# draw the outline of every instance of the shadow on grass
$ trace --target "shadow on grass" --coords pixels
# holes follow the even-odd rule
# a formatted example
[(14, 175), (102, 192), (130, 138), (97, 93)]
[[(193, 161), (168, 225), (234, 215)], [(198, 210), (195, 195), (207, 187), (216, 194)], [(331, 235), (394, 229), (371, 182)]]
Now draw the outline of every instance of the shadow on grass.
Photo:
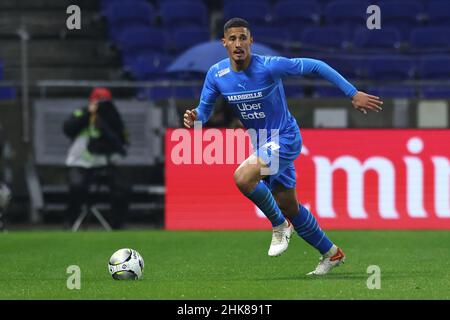
[[(276, 276), (272, 277), (262, 278), (256, 278), (253, 280), (260, 281), (266, 281), (270, 280), (275, 281), (298, 280), (314, 281), (329, 280), (363, 280), (365, 281), (372, 275), (364, 272), (335, 272), (325, 275), (321, 276), (317, 276), (302, 274)], [(386, 272), (381, 275), (382, 280), (390, 280), (407, 279), (411, 278), (411, 274), (405, 274), (404, 272), (396, 271)], [(424, 277), (427, 272), (423, 272)]]

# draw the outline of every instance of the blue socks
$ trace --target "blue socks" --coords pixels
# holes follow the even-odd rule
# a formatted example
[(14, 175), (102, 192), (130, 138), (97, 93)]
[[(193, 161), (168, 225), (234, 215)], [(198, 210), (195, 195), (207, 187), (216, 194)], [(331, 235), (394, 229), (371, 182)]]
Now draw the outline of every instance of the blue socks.
[[(322, 255), (328, 252), (332, 248), (333, 244), (321, 229), (318, 224), (314, 216), (303, 206), (299, 204), (299, 214), (291, 218), (290, 220), (299, 236), (303, 238), (308, 243), (318, 250)], [(271, 222), (273, 227), (279, 226), (286, 220), (278, 206), (271, 192), (261, 180), (249, 195), (246, 195), (251, 201), (255, 203)]]
[(299, 207), (299, 214), (294, 217), (290, 219), (298, 235), (315, 248), (323, 255), (330, 250), (333, 244), (321, 229), (318, 224), (314, 216), (305, 207), (300, 204)]
[(255, 189), (248, 195), (246, 195), (251, 201), (255, 203), (258, 207), (266, 216), (270, 221), (272, 223), (272, 227), (275, 227), (285, 222), (285, 218), (281, 212), (272, 194), (265, 184), (261, 180), (257, 185)]

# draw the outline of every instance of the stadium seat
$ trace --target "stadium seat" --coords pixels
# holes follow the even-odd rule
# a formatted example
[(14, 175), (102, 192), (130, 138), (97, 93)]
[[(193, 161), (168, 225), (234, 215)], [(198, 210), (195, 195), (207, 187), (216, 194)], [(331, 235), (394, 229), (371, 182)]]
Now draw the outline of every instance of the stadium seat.
[(153, 2), (155, 3), (155, 5), (159, 8), (165, 3), (178, 3), (182, 2), (197, 3), (204, 4), (204, 1), (202, 0), (157, 0)]
[(376, 81), (385, 80), (407, 80), (411, 79), (414, 75), (414, 66), (413, 59), (408, 57), (396, 55), (385, 55), (381, 56), (377, 56), (369, 58), (364, 64), (363, 66), (369, 79), (378, 80)]
[(224, 22), (234, 17), (240, 17), (247, 20), (252, 26), (263, 26), (267, 24), (271, 18), (270, 13), (270, 8), (268, 4), (263, 2), (252, 3), (248, 2), (243, 2), (242, 4), (238, 3), (225, 3), (223, 10), (223, 16)]
[(304, 97), (304, 92), (302, 86), (301, 86), (297, 84), (284, 84), (284, 90), (287, 98), (300, 98)]
[(450, 87), (448, 86), (438, 86), (432, 85), (434, 86), (425, 86), (421, 88), (421, 97), (427, 99), (449, 99), (450, 97)]
[(338, 71), (341, 75), (348, 79), (356, 79), (360, 77), (362, 72), (361, 69), (362, 68), (360, 56), (353, 56), (349, 55), (341, 56), (334, 56), (328, 57), (319, 57), (316, 59), (322, 60), (334, 69)]
[(284, 1), (276, 3), (273, 9), (274, 14), (273, 17), (273, 21), (274, 25), (285, 28), (295, 28), (298, 33), (299, 28), (303, 28), (309, 26), (319, 25), (320, 21), (321, 13), (320, 5), (315, 1), (302, 0), (304, 1), (289, 0), (291, 1)]
[(0, 100), (6, 100), (15, 99), (17, 95), (16, 90), (14, 87), (0, 87)]
[[(170, 74), (166, 72), (166, 68), (169, 66), (173, 59), (167, 55), (151, 54), (145, 54), (137, 57), (130, 67), (130, 71), (134, 79), (140, 81), (145, 81), (168, 80), (172, 77)], [(174, 95), (173, 88), (161, 86), (148, 88), (150, 87), (137, 88), (137, 97), (140, 99), (144, 99), (159, 100), (166, 99)]]
[[(304, 29), (301, 36), (300, 40), (302, 44), (302, 49), (310, 49), (314, 50), (321, 49), (336, 49), (345, 48), (349, 45), (350, 36), (347, 28), (342, 27), (323, 26), (325, 27), (309, 27)], [(293, 34), (298, 32), (293, 30), (295, 33), (291, 34), (291, 39), (295, 39), (295, 35)]]
[(333, 1), (326, 5), (324, 11), (324, 16), (325, 24), (328, 25), (338, 26), (357, 27), (366, 26), (366, 13), (367, 7), (366, 3), (351, 1)]
[(133, 62), (130, 66), (130, 71), (134, 78), (139, 81), (154, 80), (167, 79), (171, 76), (166, 72), (166, 68), (169, 66), (173, 59), (167, 55), (155, 54), (144, 54), (138, 56)]
[(255, 42), (264, 44), (269, 46), (275, 49), (282, 50), (282, 51), (288, 48), (290, 43), (289, 32), (287, 29), (279, 27), (273, 26), (256, 26), (251, 28), (251, 33), (253, 37)]
[(433, 26), (450, 26), (450, 7), (448, 1), (430, 1), (427, 7), (426, 13), (428, 20), (428, 25)]
[(338, 87), (334, 86), (315, 86), (314, 89), (313, 97), (317, 98), (321, 97), (322, 98), (344, 97), (345, 97), (345, 95)]
[[(202, 84), (191, 84), (193, 85), (188, 85), (176, 86), (172, 88), (172, 93), (175, 98), (183, 99), (195, 97), (199, 97), (201, 93), (202, 88)], [(205, 73), (191, 72), (183, 72), (181, 73), (180, 72), (172, 74), (172, 78), (177, 80), (184, 81), (203, 81), (205, 77)]]
[(450, 46), (450, 27), (440, 26), (429, 26), (427, 27), (422, 27), (416, 28), (412, 30), (410, 36), (409, 41), (411, 48), (422, 51), (423, 50), (432, 50), (439, 51), (448, 50)]
[(450, 80), (450, 55), (439, 55), (435, 56), (429, 55), (419, 60), (417, 74), (422, 79), (445, 79)]
[(402, 36), (406, 38), (408, 36), (411, 29), (412, 28), (419, 26), (424, 17), (425, 10), (421, 2), (413, 0), (398, 0), (394, 1), (387, 0), (383, 1), (380, 1), (378, 5), (379, 5), (382, 13), (382, 27), (396, 27), (402, 34)]
[(391, 98), (415, 98), (416, 96), (416, 92), (414, 87), (410, 86), (388, 85), (390, 86), (373, 86), (368, 88), (367, 92), (372, 95), (378, 96), (382, 99)]
[(269, 0), (222, 0), (222, 3), (225, 7), (225, 5), (234, 4), (232, 5), (241, 4), (258, 4), (262, 3), (265, 5), (269, 5)]
[(146, 54), (165, 53), (167, 49), (166, 33), (158, 28), (142, 27), (127, 28), (122, 34), (118, 42), (118, 45), (122, 54), (122, 58), (124, 66), (127, 67), (131, 65), (135, 61), (138, 56)]
[(179, 2), (165, 2), (161, 3), (160, 14), (163, 26), (172, 30), (182, 28), (188, 26), (193, 26), (208, 27), (208, 12), (206, 6), (201, 2), (197, 2), (181, 1)]
[(154, 22), (156, 14), (152, 6), (145, 2), (136, 2), (138, 3), (115, 4), (109, 8), (109, 10), (106, 15), (108, 21), (109, 35), (110, 39), (116, 42), (120, 37), (124, 29), (134, 27), (145, 27), (152, 26)]
[(396, 28), (390, 27), (384, 27), (381, 29), (370, 30), (366, 28), (358, 28), (354, 33), (353, 39), (353, 43), (354, 47), (358, 49), (385, 50), (390, 51), (399, 49), (401, 45), (402, 39), (401, 34)]
[[(117, 4), (123, 4), (124, 1), (122, 0), (101, 0), (100, 7), (100, 11), (103, 16), (106, 16), (108, 13), (109, 9), (113, 6)], [(141, 3), (146, 3), (146, 0), (128, 0), (127, 3), (128, 4)]]
[(180, 29), (175, 30), (172, 35), (171, 40), (172, 45), (171, 46), (172, 52), (175, 54), (179, 54), (183, 52), (193, 46), (200, 43), (210, 41), (210, 35), (208, 29), (205, 27), (192, 26), (188, 26)]

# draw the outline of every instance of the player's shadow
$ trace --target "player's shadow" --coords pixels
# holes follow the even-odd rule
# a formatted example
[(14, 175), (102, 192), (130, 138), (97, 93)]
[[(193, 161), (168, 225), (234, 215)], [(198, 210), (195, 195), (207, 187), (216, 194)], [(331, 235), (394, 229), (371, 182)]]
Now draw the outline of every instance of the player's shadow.
[[(291, 276), (287, 275), (270, 277), (271, 278), (259, 278), (255, 280), (267, 281), (268, 280), (278, 281), (295, 280), (299, 280), (316, 281), (328, 279), (331, 280), (367, 280), (370, 274), (363, 272), (336, 272), (321, 276), (317, 276), (302, 274), (296, 274)], [(383, 273), (381, 276), (383, 280), (395, 279), (404, 278), (408, 278), (411, 276), (400, 272), (392, 271), (388, 273)]]

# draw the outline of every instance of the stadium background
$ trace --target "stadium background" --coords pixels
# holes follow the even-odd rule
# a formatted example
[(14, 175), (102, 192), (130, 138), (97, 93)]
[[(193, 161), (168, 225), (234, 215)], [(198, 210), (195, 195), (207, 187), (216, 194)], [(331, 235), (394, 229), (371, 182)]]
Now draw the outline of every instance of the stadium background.
[[(135, 190), (133, 209), (129, 222), (163, 225), (164, 203), (164, 134), (166, 127), (178, 128), (185, 107), (196, 105), (205, 73), (190, 71), (166, 72), (166, 68), (184, 51), (195, 44), (221, 39), (223, 21), (234, 16), (242, 16), (250, 21), (255, 42), (269, 46), (280, 54), (290, 57), (309, 57), (323, 59), (349, 79), (360, 89), (382, 97), (386, 104), (382, 113), (364, 116), (352, 110), (349, 102), (338, 89), (317, 78), (291, 79), (285, 82), (290, 109), (302, 128), (448, 128), (448, 109), (450, 66), (449, 46), (450, 10), (446, 1), (435, 0), (381, 1), (310, 0), (248, 1), (78, 1), (81, 11), (81, 30), (68, 30), (66, 25), (68, 1), (6, 1), (1, 2), (0, 37), (1, 121), (3, 141), (2, 174), (13, 190), (13, 200), (5, 216), (7, 223), (57, 224), (64, 210), (64, 159), (69, 142), (61, 133), (61, 121), (73, 108), (85, 104), (92, 86), (103, 85), (111, 89), (130, 126), (132, 149), (125, 165)], [(368, 30), (366, 26), (368, 4), (380, 4), (382, 30)], [(234, 127), (235, 123), (224, 110), (225, 101), (219, 100), (216, 107), (217, 114), (210, 126)], [(19, 29), (26, 30), (27, 40), (21, 40)], [(197, 60), (205, 60), (209, 52), (204, 52)], [(144, 118), (150, 121), (137, 121)]]
[[(167, 73), (167, 68), (186, 50), (197, 44), (221, 39), (223, 22), (236, 15), (250, 21), (255, 42), (266, 45), (284, 56), (321, 58), (349, 79), (360, 89), (379, 96), (384, 100), (384, 112), (365, 116), (353, 110), (350, 101), (331, 85), (315, 77), (287, 80), (285, 84), (290, 110), (312, 141), (315, 134), (326, 133), (347, 136), (353, 150), (366, 147), (359, 160), (383, 154), (405, 166), (404, 156), (418, 154), (405, 147), (410, 138), (419, 137), (432, 149), (426, 156), (439, 156), (448, 160), (450, 81), (450, 4), (444, 0), (367, 1), (363, 0), (271, 0), (251, 1), (176, 0), (78, 1), (52, 0), (1, 0), (0, 5), (0, 118), (2, 145), (0, 176), (11, 187), (13, 198), (2, 218), (6, 229), (61, 229), (64, 212), (66, 195), (64, 160), (69, 143), (61, 133), (61, 121), (73, 108), (85, 104), (92, 86), (109, 87), (131, 130), (131, 152), (123, 165), (133, 184), (132, 208), (128, 220), (128, 228), (160, 229), (165, 227), (167, 160), (165, 128), (181, 128), (184, 109), (197, 105), (204, 73), (188, 70)], [(424, 204), (433, 221), (424, 219), (413, 225), (406, 223), (399, 227), (421, 229), (421, 221), (426, 229), (449, 229), (448, 213), (444, 212), (437, 221), (432, 204), (437, 188), (432, 177), (435, 169), (428, 158), (425, 165)], [(218, 100), (211, 127), (237, 127), (226, 111), (224, 101)], [(381, 7), (381, 30), (368, 30), (366, 9), (371, 3)], [(81, 30), (67, 30), (67, 6), (77, 4), (81, 9)], [(428, 235), (437, 237), (420, 243), (428, 249), (437, 243), (446, 248), (449, 236), (445, 233), (411, 234), (411, 239), (419, 240)], [(330, 157), (344, 152), (336, 141), (328, 140)], [(377, 176), (369, 172), (365, 185), (376, 194)], [(121, 245), (112, 235), (91, 235), (93, 239)], [(376, 152), (372, 153), (369, 143), (357, 137), (378, 135), (383, 138), (371, 142)], [(229, 228), (212, 221), (210, 226), (192, 225), (193, 229)], [(370, 225), (344, 224), (336, 228), (373, 229)], [(397, 235), (399, 253), (408, 242), (402, 233)], [(348, 244), (362, 232), (341, 236), (341, 242)], [(406, 202), (406, 186), (400, 186), (396, 194)], [(369, 195), (368, 205), (375, 213), (377, 198)], [(248, 224), (249, 229), (269, 228), (258, 221)], [(85, 228), (96, 229), (100, 227), (93, 218)], [(205, 236), (195, 233), (192, 240), (198, 245)], [(214, 297), (234, 298), (230, 290)], [(393, 235), (380, 233), (374, 237), (381, 241)], [(157, 243), (164, 245), (162, 234), (154, 234)], [(178, 212), (171, 221), (176, 223), (185, 212)], [(193, 293), (189, 297), (210, 297), (205, 293)], [(344, 204), (345, 192), (340, 192), (337, 200)], [(345, 175), (338, 173), (343, 183), (337, 190), (344, 189)], [(236, 214), (236, 229), (243, 229)], [(434, 297), (449, 297), (436, 290)], [(448, 277), (440, 281), (443, 289), (448, 282)], [(145, 244), (145, 240), (140, 238), (131, 243)], [(445, 255), (440, 246), (438, 254), (442, 259)], [(369, 249), (374, 243), (361, 241)], [(449, 185), (439, 187), (448, 193)], [(210, 54), (204, 51), (200, 61)], [(206, 182), (210, 176), (198, 176)], [(233, 242), (224, 235), (224, 243)], [(406, 180), (407, 173), (401, 171), (401, 176)], [(178, 181), (176, 176), (171, 182), (175, 186)], [(170, 228), (184, 229), (182, 224)], [(164, 264), (163, 255), (156, 260)], [(182, 196), (181, 190), (171, 196)], [(319, 297), (312, 290), (310, 297)], [(88, 297), (98, 297), (92, 291)], [(259, 242), (266, 242), (261, 234)], [(11, 243), (22, 243), (11, 238)], [(107, 205), (100, 209), (108, 212)], [(225, 182), (232, 186), (231, 178)], [(262, 294), (256, 298), (271, 296)], [(67, 235), (58, 235), (67, 240)]]

